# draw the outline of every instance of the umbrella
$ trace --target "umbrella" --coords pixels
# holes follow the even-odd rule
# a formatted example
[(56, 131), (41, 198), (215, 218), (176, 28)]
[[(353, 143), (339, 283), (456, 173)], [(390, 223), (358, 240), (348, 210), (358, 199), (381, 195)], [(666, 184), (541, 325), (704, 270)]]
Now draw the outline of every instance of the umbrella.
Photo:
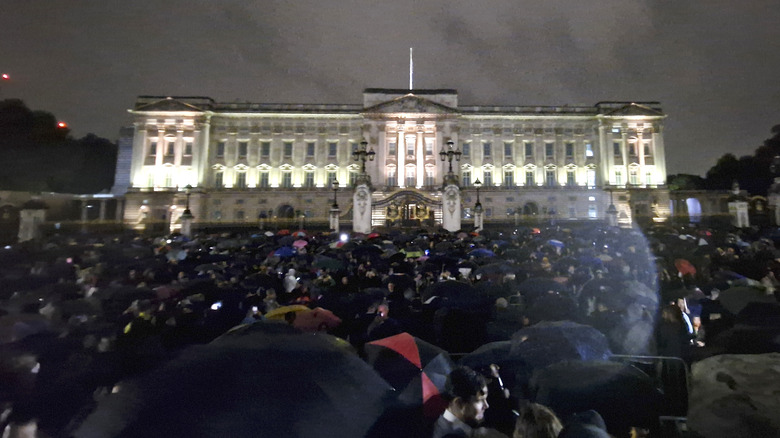
[(696, 269), (691, 262), (685, 259), (676, 259), (674, 262), (675, 267), (681, 275), (696, 275)]
[(399, 400), (408, 404), (422, 405), (424, 416), (434, 419), (446, 409), (447, 403), (441, 396), (447, 377), (454, 365), (447, 352), (436, 346), (414, 337), (407, 333), (402, 333), (397, 335), (367, 343), (365, 347), (368, 362), (399, 394)]
[(306, 231), (301, 229), (294, 232), (291, 234), (295, 237), (305, 237), (307, 236), (307, 232)]
[(631, 426), (653, 428), (657, 423), (663, 397), (652, 378), (634, 366), (611, 362), (586, 362), (568, 361), (555, 364), (534, 373), (531, 383), (532, 400), (551, 408), (560, 418), (565, 418), (575, 413), (592, 409), (597, 411), (603, 417), (609, 433), (615, 436), (627, 436)]
[(335, 271), (343, 268), (344, 264), (339, 260), (329, 257), (321, 255), (317, 255), (314, 259), (313, 266), (317, 268), (327, 269), (333, 271)]
[(379, 233), (374, 233), (376, 232), (368, 234), (367, 239), (372, 239), (381, 237)]
[(307, 312), (311, 310), (307, 307), (303, 305), (289, 305), (287, 306), (282, 306), (270, 311), (264, 315), (267, 320), (276, 321), (284, 321), (287, 314), (291, 312), (298, 314), (298, 313)]
[(551, 321), (574, 320), (579, 318), (579, 309), (576, 302), (572, 298), (556, 293), (548, 293), (537, 298), (527, 311), (527, 315), (532, 323), (543, 321)]
[(735, 315), (745, 308), (747, 304), (752, 302), (771, 303), (776, 303), (777, 301), (773, 295), (768, 295), (762, 290), (757, 288), (746, 286), (736, 286), (728, 289), (720, 293), (719, 299), (723, 307), (730, 312)]
[(374, 370), (352, 352), (344, 342), (325, 334), (304, 334), (284, 324), (259, 322), (234, 329), (207, 345), (190, 347), (178, 357), (144, 377), (123, 384), (119, 392), (103, 400), (73, 435), (77, 437), (112, 436), (153, 436), (244, 437), (268, 436), (281, 437), (304, 437), (317, 436), (360, 437), (369, 436), (372, 428), (384, 411), (392, 389)]
[(281, 237), (278, 241), (278, 245), (283, 246), (291, 246), (295, 240), (296, 240), (294, 236), (290, 235), (288, 235)]
[(555, 248), (557, 248), (561, 249), (565, 247), (565, 244), (562, 242), (558, 240), (554, 239), (551, 239), (547, 241), (547, 244)]
[(430, 286), (423, 291), (422, 296), (423, 301), (426, 301), (435, 296), (456, 300), (476, 295), (476, 290), (470, 284), (453, 280), (448, 280), (435, 283)]
[(518, 287), (519, 291), (527, 300), (530, 304), (539, 297), (545, 295), (549, 292), (566, 292), (566, 286), (549, 278), (539, 277), (531, 277), (521, 283)]
[(337, 317), (334, 313), (329, 310), (319, 307), (306, 311), (296, 312), (296, 316), (293, 322), (292, 326), (306, 332), (317, 332), (331, 330), (337, 327), (341, 324), (341, 319)]
[(352, 251), (353, 256), (363, 256), (380, 255), (384, 252), (379, 246), (372, 244), (365, 244), (355, 247)]
[(308, 245), (308, 242), (305, 240), (300, 239), (293, 242), (292, 245), (294, 248), (298, 248), (299, 249), (304, 247)]
[(494, 257), (495, 253), (492, 251), (488, 249), (484, 248), (478, 248), (468, 253), (468, 256), (479, 257)]
[(286, 236), (291, 234), (290, 230), (288, 229), (282, 229), (277, 232), (278, 237), (279, 236)]
[(511, 354), (523, 357), (526, 363), (535, 369), (566, 360), (607, 360), (611, 355), (607, 338), (599, 331), (592, 327), (568, 321), (557, 321), (553, 322), (541, 322), (517, 331), (512, 337), (512, 343)]
[(296, 249), (291, 246), (283, 246), (276, 250), (273, 255), (277, 257), (283, 258), (287, 258), (295, 256), (297, 253)]
[(275, 234), (271, 231), (267, 231), (263, 234), (268, 237), (273, 237)]

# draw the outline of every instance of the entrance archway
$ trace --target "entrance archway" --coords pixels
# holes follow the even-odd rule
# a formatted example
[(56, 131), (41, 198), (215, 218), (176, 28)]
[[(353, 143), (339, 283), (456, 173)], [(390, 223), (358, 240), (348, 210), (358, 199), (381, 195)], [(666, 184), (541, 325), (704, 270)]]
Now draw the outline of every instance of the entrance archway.
[(401, 227), (432, 227), (441, 222), (441, 201), (427, 197), (423, 194), (415, 190), (404, 190), (395, 193), (373, 204), (372, 209), (372, 226)]

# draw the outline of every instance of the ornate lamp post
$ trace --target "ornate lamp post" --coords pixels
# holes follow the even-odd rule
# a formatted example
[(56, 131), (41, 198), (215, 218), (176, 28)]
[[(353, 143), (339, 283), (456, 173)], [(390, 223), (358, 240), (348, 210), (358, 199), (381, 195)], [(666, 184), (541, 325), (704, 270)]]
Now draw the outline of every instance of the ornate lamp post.
[(454, 149), (454, 142), (450, 140), (447, 143), (447, 149), (442, 148), (439, 154), (442, 162), (446, 160), (449, 162), (449, 166), (448, 175), (453, 175), (453, 171), (452, 162), (454, 157), (459, 163), (462, 153), (462, 152)]
[(329, 225), (331, 230), (338, 232), (339, 228), (339, 216), (340, 210), (337, 201), (337, 192), (339, 188), (339, 182), (334, 178), (332, 182), (333, 198), (333, 203), (330, 210), (329, 215)]
[(370, 179), (366, 173), (366, 161), (374, 161), (376, 153), (373, 148), (369, 149), (367, 141), (363, 141), (358, 148), (352, 154), (355, 161), (361, 161), (361, 173), (359, 179), (363, 178), (370, 184)]
[(189, 183), (185, 188), (186, 203), (184, 211), (181, 216), (182, 225), (181, 230), (181, 234), (187, 237), (191, 237), (191, 228), (194, 217), (190, 209), (190, 200), (192, 187)]
[(483, 230), (483, 209), (482, 205), (480, 201), (480, 187), (482, 186), (482, 182), (478, 179), (476, 179), (473, 184), (476, 188), (477, 194), (477, 199), (474, 208), (474, 226), (477, 232)]

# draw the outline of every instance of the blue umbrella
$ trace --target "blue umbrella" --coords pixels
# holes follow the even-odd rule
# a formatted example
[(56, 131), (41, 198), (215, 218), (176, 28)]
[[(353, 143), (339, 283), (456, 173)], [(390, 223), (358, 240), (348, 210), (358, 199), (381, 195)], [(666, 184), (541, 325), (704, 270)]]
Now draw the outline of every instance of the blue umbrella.
[(274, 255), (281, 258), (287, 258), (295, 256), (297, 252), (294, 247), (288, 246), (284, 246), (277, 249), (274, 253)]
[(494, 257), (495, 255), (496, 254), (492, 251), (485, 248), (478, 248), (468, 253), (468, 256), (481, 257)]
[(557, 248), (561, 248), (565, 247), (565, 244), (559, 240), (551, 239), (552, 240), (548, 240), (547, 244)]

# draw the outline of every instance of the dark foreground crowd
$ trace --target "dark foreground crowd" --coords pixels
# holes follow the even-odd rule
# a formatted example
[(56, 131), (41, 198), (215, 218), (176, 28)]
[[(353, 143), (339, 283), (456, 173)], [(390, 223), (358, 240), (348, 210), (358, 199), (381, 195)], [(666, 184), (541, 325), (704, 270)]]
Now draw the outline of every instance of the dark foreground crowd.
[[(477, 421), (508, 436), (556, 436), (562, 429), (563, 409), (531, 402), (553, 400), (543, 374), (570, 361), (608, 360), (612, 357), (677, 357), (688, 363), (713, 354), (777, 352), (779, 255), (771, 236), (735, 231), (657, 227), (646, 232), (592, 226), (552, 227), (475, 233), (394, 232), (368, 235), (311, 234), (303, 230), (184, 237), (92, 236), (59, 237), (0, 248), (0, 427), (35, 427), (39, 436), (84, 436), (97, 406), (110, 405), (125, 382), (146, 378), (201, 346), (217, 344), (240, 325), (283, 325), (303, 334), (328, 334), (346, 345), (339, 346), (374, 367), (403, 402), (383, 400), (408, 416), (385, 428), (387, 437), (404, 430), (398, 422), (412, 424), (404, 436), (448, 436), (441, 427), (457, 425), (455, 433), (478, 434), (486, 430), (473, 427)], [(390, 376), (398, 368), (371, 355), (372, 348), (406, 332), (419, 345), (417, 399), (410, 401)], [(588, 421), (610, 425), (610, 413), (584, 413), (558, 436), (579, 436), (566, 431)], [(425, 407), (433, 399), (441, 400), (438, 408), (409, 421), (407, 407)], [(537, 328), (552, 328), (559, 338), (545, 338), (542, 346), (531, 348)], [(323, 367), (318, 358), (307, 357), (301, 374)], [(622, 424), (608, 430), (616, 437), (641, 424)], [(287, 435), (330, 436), (314, 429)], [(118, 429), (100, 436), (137, 436)], [(256, 335), (264, 339), (277, 329), (261, 328)], [(455, 367), (456, 359), (482, 373)], [(284, 422), (287, 412), (277, 412), (274, 417)], [(529, 431), (544, 426), (549, 434)], [(574, 376), (580, 370), (557, 370)], [(285, 371), (271, 370), (269, 378)], [(487, 411), (489, 395), (494, 406)]]

